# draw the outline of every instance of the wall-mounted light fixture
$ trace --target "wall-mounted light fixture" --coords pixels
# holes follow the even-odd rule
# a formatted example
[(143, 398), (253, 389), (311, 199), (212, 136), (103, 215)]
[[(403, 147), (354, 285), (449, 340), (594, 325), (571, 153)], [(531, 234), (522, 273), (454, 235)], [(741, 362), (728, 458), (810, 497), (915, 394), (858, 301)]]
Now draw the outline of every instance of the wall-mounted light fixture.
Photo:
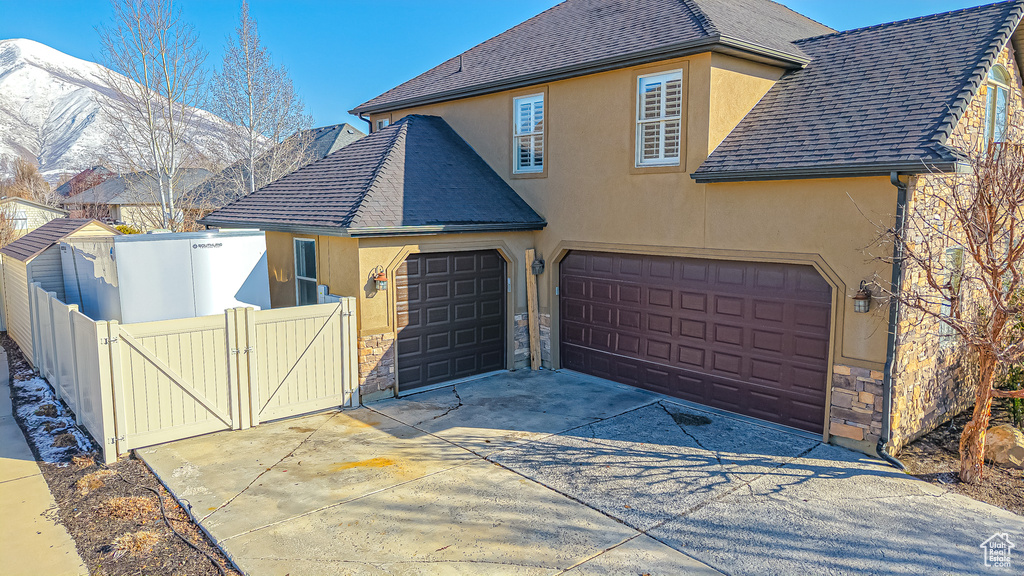
[(387, 291), (388, 285), (388, 280), (387, 275), (383, 267), (378, 266), (369, 272), (369, 278), (370, 286), (375, 292), (380, 291)]
[(537, 258), (531, 263), (531, 271), (533, 275), (538, 276), (542, 274), (545, 267), (545, 263), (543, 259)]
[(857, 313), (867, 313), (870, 309), (870, 304), (872, 299), (872, 295), (869, 289), (868, 289), (866, 281), (861, 281), (860, 288), (857, 293), (853, 296), (854, 306), (854, 311)]

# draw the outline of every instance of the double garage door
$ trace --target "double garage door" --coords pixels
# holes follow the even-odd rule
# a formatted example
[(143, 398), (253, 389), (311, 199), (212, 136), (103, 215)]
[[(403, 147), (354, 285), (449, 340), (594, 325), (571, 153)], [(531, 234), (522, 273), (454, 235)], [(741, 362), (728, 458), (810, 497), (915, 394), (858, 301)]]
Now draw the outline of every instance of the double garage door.
[(560, 349), (562, 367), (734, 412), (818, 433), (824, 430), (830, 328), (831, 288), (813, 268), (807, 266), (571, 251), (560, 265)]
[(397, 313), (397, 371), (400, 390), (406, 392), (418, 388), (505, 368), (506, 278), (504, 259), (494, 249), (485, 251), (417, 254), (409, 256), (396, 273)]

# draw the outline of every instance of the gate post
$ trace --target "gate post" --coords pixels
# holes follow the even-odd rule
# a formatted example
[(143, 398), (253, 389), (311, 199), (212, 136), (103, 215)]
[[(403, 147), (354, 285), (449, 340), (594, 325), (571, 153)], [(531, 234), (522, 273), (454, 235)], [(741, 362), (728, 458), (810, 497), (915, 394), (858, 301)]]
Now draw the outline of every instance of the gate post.
[[(107, 323), (108, 330), (105, 341), (109, 348), (109, 356), (111, 395), (113, 402), (113, 409), (114, 431), (116, 439), (117, 454), (121, 455), (128, 451), (127, 432), (127, 409), (124, 394), (124, 387), (120, 339), (121, 328), (117, 320), (112, 320)], [(103, 338), (100, 343), (104, 343)]]
[(356, 301), (354, 297), (342, 297), (342, 320), (341, 325), (342, 329), (343, 365), (343, 383), (347, 393), (347, 405), (354, 408), (360, 404), (360, 397), (358, 371), (358, 334), (356, 312)]
[(246, 355), (247, 381), (246, 387), (249, 400), (249, 413), (252, 427), (260, 423), (260, 406), (259, 383), (257, 368), (258, 364), (257, 357), (259, 353), (257, 346), (255, 309), (247, 306), (244, 310), (245, 323), (244, 323), (247, 351)]
[(238, 430), (243, 428), (241, 420), (241, 408), (238, 371), (238, 364), (239, 349), (235, 326), (235, 309), (225, 309), (224, 313), (225, 323), (225, 330), (228, 376), (229, 409), (231, 418), (231, 426), (233, 430)]

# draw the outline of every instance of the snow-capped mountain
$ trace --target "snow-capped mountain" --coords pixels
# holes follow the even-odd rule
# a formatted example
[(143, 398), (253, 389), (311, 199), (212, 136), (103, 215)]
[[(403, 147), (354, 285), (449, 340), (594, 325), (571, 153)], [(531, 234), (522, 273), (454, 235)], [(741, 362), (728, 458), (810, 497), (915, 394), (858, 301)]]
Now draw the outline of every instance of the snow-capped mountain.
[[(46, 179), (54, 183), (62, 174), (75, 173), (110, 158), (108, 143), (112, 126), (103, 113), (101, 102), (116, 98), (105, 80), (105, 68), (98, 64), (73, 57), (34, 41), (25, 39), (0, 40), (0, 156), (12, 159), (19, 156), (35, 160)], [(211, 113), (200, 111), (200, 127), (199, 148), (212, 156), (218, 155), (217, 143), (223, 141), (229, 124)]]

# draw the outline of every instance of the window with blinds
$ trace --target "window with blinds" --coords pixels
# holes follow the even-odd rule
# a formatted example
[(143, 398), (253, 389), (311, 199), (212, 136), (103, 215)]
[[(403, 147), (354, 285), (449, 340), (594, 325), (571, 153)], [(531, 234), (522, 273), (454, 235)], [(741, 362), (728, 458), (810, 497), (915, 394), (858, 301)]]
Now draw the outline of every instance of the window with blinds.
[(682, 70), (640, 77), (639, 83), (637, 122), (636, 153), (638, 166), (655, 166), (678, 165), (680, 160), (683, 92)]
[(538, 94), (514, 99), (514, 139), (513, 148), (515, 156), (514, 173), (538, 173), (543, 171), (544, 165), (545, 142), (544, 137), (544, 94)]

